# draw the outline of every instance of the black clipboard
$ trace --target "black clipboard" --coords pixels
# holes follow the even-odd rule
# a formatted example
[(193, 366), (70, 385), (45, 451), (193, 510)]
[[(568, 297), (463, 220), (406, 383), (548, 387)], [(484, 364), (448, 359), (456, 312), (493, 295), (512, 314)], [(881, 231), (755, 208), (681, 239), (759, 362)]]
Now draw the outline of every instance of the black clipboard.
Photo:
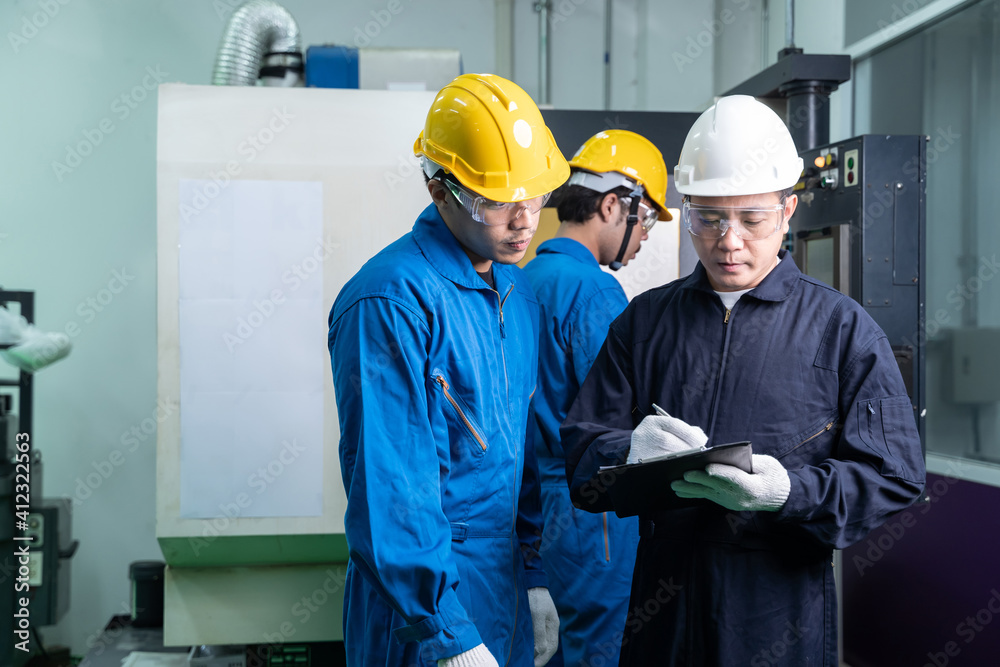
[(703, 469), (710, 463), (721, 463), (735, 466), (752, 474), (752, 450), (750, 441), (725, 444), (668, 455), (636, 463), (601, 468), (599, 478), (611, 497), (616, 513), (619, 517), (626, 517), (663, 510), (678, 509), (714, 503), (705, 499), (679, 498), (670, 486), (671, 481), (682, 479), (684, 472)]

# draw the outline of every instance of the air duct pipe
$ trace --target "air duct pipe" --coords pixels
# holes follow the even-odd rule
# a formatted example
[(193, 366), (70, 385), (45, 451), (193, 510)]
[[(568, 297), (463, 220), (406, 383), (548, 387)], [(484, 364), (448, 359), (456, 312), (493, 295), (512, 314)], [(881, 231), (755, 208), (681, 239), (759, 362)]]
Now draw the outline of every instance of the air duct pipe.
[(302, 85), (303, 73), (300, 33), (296, 22), (289, 12), (274, 0), (250, 0), (236, 9), (228, 22), (219, 47), (212, 79), (213, 85), (254, 86), (261, 77), (267, 85), (287, 86)]

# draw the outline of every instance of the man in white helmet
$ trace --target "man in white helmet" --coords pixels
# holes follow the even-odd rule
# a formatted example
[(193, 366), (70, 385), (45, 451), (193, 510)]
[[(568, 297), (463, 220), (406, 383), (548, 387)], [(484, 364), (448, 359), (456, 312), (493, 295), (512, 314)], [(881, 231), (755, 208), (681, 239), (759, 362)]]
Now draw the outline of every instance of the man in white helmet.
[(347, 497), (345, 530), (350, 556), (345, 586), (344, 631), (347, 663), (355, 667), (515, 667), (541, 667), (556, 652), (558, 618), (537, 553), (541, 525), (536, 464), (525, 434), (537, 374), (538, 306), (526, 277), (514, 264), (522, 258), (535, 231), (545, 199), (570, 176), (568, 166), (532, 99), (513, 82), (490, 74), (464, 74), (438, 92), (413, 151), (421, 157), (431, 201), (407, 234), (370, 259), (339, 293), (329, 316), (329, 343), (339, 419), (341, 468)]
[(919, 497), (925, 482), (925, 469), (912, 406), (885, 335), (855, 301), (800, 272), (781, 245), (798, 202), (792, 191), (803, 166), (786, 127), (772, 111), (750, 97), (723, 97), (697, 120), (687, 137), (675, 173), (675, 186), (684, 197), (682, 216), (700, 261), (690, 276), (638, 296), (610, 328), (609, 335), (562, 428), (571, 496), (578, 506), (595, 512), (613, 509), (598, 468), (699, 446), (749, 440), (753, 446), (752, 475), (730, 466), (713, 464), (671, 484), (678, 497), (700, 499), (696, 506), (671, 511), (651, 508), (640, 516), (640, 535), (630, 606), (645, 612), (627, 623), (622, 643), (621, 665), (838, 665), (832, 551), (855, 543)]
[(560, 615), (560, 650), (549, 665), (617, 664), (621, 632), (627, 617), (627, 606), (638, 537), (638, 522), (633, 516), (622, 520), (610, 512), (594, 515), (575, 509), (570, 502), (565, 469), (565, 452), (559, 438), (559, 428), (606, 337), (609, 325), (629, 304), (622, 286), (612, 275), (601, 270), (602, 264), (616, 270), (632, 259), (658, 219), (671, 220), (665, 201), (668, 180), (665, 161), (653, 142), (631, 131), (612, 129), (597, 133), (584, 143), (569, 162), (573, 174), (558, 194), (559, 228), (555, 237), (542, 243), (525, 271), (540, 302), (539, 384), (534, 399), (533, 439), (539, 462), (545, 531), (540, 549), (552, 596)]

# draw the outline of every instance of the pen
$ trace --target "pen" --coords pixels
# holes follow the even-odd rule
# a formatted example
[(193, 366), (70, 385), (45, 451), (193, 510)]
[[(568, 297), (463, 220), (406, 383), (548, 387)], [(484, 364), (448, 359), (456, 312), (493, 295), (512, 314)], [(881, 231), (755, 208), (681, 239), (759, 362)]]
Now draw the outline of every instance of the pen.
[(658, 404), (652, 403), (652, 407), (656, 412), (657, 414), (661, 416), (665, 416), (669, 417), (670, 416), (664, 409), (657, 405)]

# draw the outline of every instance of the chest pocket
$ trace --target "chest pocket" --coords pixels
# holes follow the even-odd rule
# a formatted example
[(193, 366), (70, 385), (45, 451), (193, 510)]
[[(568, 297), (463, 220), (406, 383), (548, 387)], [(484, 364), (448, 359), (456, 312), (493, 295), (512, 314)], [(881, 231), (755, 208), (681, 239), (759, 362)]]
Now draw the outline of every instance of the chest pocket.
[(838, 411), (834, 410), (813, 422), (794, 436), (788, 439), (774, 456), (781, 461), (782, 465), (787, 469), (794, 469), (809, 465), (814, 465), (823, 460), (832, 457), (834, 452), (834, 446), (839, 436), (842, 426), (838, 420)]
[(444, 399), (444, 408), (449, 434), (449, 443), (461, 443), (468, 446), (458, 448), (458, 452), (452, 451), (453, 456), (457, 455), (462, 461), (468, 457), (481, 460), (489, 448), (483, 430), (475, 420), (474, 414), (458, 393), (453, 390), (447, 379), (440, 370), (435, 369), (430, 378)]

